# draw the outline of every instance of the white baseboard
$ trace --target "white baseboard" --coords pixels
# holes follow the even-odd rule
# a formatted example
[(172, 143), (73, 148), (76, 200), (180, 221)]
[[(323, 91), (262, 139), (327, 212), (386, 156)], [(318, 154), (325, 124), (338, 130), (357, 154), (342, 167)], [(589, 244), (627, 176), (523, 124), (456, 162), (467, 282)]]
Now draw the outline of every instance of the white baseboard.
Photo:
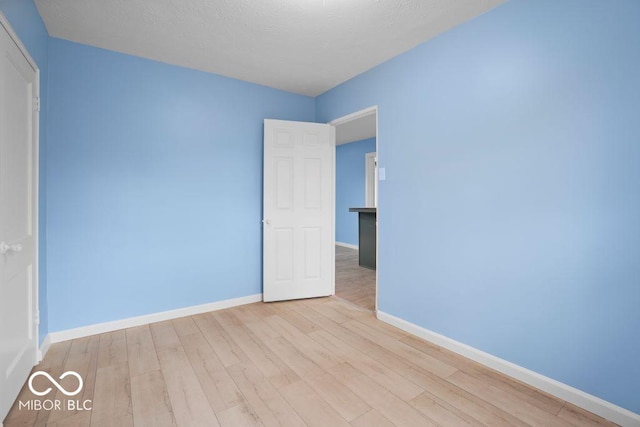
[(262, 294), (255, 294), (249, 296), (226, 300), (161, 312), (102, 323), (50, 333), (46, 336), (40, 349), (48, 348), (50, 344), (113, 331), (177, 318), (219, 310), (262, 301)]
[(352, 249), (354, 249), (358, 250), (360, 246), (347, 243), (339, 242), (338, 243), (336, 240), (335, 245)]
[(623, 426), (640, 426), (640, 415), (572, 387), (480, 350), (386, 313), (378, 311), (377, 318), (382, 321), (398, 328), (477, 362), (575, 405)]
[(45, 337), (38, 350), (37, 363), (40, 363), (43, 359), (47, 352), (51, 344), (51, 337), (48, 333)]

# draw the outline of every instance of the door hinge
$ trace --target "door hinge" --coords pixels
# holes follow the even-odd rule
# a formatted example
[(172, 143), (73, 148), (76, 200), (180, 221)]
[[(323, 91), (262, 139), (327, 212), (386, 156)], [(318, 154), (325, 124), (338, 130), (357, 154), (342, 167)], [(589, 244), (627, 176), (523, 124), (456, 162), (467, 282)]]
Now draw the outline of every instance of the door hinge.
[(34, 315), (34, 321), (36, 325), (39, 325), (40, 323), (40, 319), (39, 310), (37, 310)]
[(37, 97), (35, 98), (34, 99), (34, 103), (33, 105), (34, 111), (39, 112), (40, 112), (41, 107), (40, 104), (40, 99), (41, 98)]

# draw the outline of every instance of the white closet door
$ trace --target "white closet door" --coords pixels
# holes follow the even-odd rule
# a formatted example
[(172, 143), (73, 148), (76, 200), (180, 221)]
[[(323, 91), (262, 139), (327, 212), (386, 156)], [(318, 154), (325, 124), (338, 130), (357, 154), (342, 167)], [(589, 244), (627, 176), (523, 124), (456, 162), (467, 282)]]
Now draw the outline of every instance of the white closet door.
[(5, 417), (36, 361), (37, 341), (37, 264), (36, 260), (37, 254), (37, 125), (37, 72), (26, 59), (3, 25), (0, 25), (0, 420)]

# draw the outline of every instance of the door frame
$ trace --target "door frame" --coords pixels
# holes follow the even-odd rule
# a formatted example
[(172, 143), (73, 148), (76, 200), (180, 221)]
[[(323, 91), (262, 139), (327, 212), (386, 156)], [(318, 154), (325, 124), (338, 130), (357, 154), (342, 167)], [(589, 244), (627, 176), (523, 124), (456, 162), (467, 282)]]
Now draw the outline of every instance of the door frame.
[[(375, 124), (376, 151), (379, 165), (379, 149), (380, 145), (379, 136), (379, 110), (378, 105), (374, 105), (357, 111), (335, 119), (328, 122), (329, 125), (336, 126), (347, 123), (354, 120), (374, 114), (376, 119)], [(374, 315), (377, 316), (378, 308), (378, 275), (380, 263), (379, 262), (379, 217), (380, 213), (379, 204), (379, 191), (377, 191), (376, 222), (376, 258), (375, 289), (375, 298)], [(379, 183), (378, 182), (375, 189), (379, 189)], [(334, 290), (333, 294), (335, 295), (335, 279), (334, 282)], [(335, 181), (335, 167), (334, 169), (334, 183)], [(335, 245), (335, 231), (334, 233), (334, 247)], [(335, 156), (335, 149), (334, 147), (334, 158)]]
[(33, 212), (35, 223), (33, 231), (35, 246), (35, 256), (34, 265), (33, 284), (31, 289), (34, 307), (34, 314), (35, 318), (33, 323), (34, 327), (35, 346), (34, 365), (38, 363), (42, 360), (43, 356), (41, 349), (39, 333), (40, 316), (39, 303), (39, 275), (40, 253), (39, 230), (40, 223), (39, 212), (39, 181), (40, 177), (39, 164), (39, 124), (41, 107), (40, 104), (40, 71), (34, 59), (33, 59), (4, 14), (0, 10), (0, 24), (8, 34), (35, 73), (34, 96), (38, 103), (38, 109), (33, 116), (33, 143), (32, 162), (34, 182), (33, 183), (34, 198), (33, 205)]

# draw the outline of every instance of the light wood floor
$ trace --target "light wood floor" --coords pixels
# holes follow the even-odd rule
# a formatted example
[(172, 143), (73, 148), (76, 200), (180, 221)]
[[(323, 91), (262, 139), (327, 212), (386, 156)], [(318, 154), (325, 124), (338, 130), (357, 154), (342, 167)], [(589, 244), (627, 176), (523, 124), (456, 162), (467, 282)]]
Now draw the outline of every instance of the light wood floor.
[[(64, 371), (75, 370), (85, 379), (84, 389), (78, 400), (92, 399), (93, 410), (88, 412), (19, 410), (15, 404), (6, 421), (6, 426), (56, 425), (97, 426), (257, 426), (432, 426), (488, 425), (495, 426), (609, 425), (606, 421), (562, 401), (510, 379), (450, 352), (404, 333), (375, 319), (371, 313), (334, 297), (278, 303), (260, 303), (78, 339), (52, 345), (38, 370), (48, 371), (55, 379)], [(18, 399), (26, 400), (34, 398), (25, 386)], [(35, 386), (40, 390), (49, 386), (46, 382)], [(56, 399), (65, 398), (57, 391)]]
[(336, 296), (340, 297), (352, 303), (371, 311), (375, 310), (376, 274), (375, 270), (360, 267), (358, 261), (358, 250), (343, 247), (336, 245)]

